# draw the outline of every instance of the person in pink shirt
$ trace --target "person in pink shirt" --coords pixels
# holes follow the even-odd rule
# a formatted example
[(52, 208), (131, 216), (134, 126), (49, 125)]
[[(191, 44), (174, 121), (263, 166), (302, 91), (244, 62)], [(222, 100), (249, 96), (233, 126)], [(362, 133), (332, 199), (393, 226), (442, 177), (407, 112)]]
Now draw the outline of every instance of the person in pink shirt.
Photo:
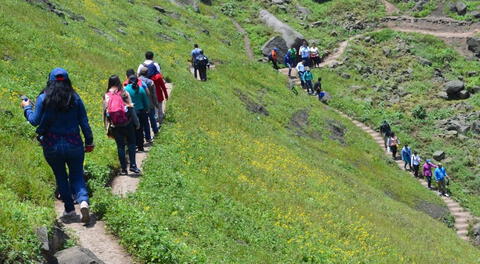
[(429, 190), (430, 189), (432, 189), (431, 184), (433, 173), (432, 175), (432, 170), (433, 168), (437, 168), (437, 166), (431, 162), (428, 158), (423, 166), (423, 175), (426, 177), (427, 181)]

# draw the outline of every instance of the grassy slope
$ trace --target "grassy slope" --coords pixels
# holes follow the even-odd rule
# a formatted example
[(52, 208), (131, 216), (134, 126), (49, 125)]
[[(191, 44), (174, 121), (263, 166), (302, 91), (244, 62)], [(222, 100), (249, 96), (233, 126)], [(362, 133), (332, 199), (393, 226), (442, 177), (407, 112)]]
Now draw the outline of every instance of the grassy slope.
[[(7, 263), (28, 262), (37, 258), (38, 246), (34, 238), (34, 227), (51, 223), (54, 218), (52, 206), (53, 179), (35, 143), (33, 129), (23, 121), (16, 95), (25, 93), (33, 98), (42, 89), (46, 75), (54, 66), (64, 66), (70, 71), (76, 87), (86, 103), (96, 137), (96, 154), (88, 155), (86, 163), (91, 177), (89, 184), (95, 192), (94, 207), (99, 213), (104, 213), (108, 224), (133, 254), (146, 262), (206, 261), (211, 262), (296, 262), (303, 260), (321, 262), (433, 263), (439, 260), (457, 263), (472, 263), (478, 259), (478, 252), (455, 236), (454, 232), (420, 212), (413, 210), (421, 200), (441, 206), (441, 201), (424, 190), (408, 177), (387, 165), (376, 144), (353, 127), (305, 96), (293, 98), (280, 77), (272, 73), (267, 65), (244, 64), (241, 38), (226, 18), (213, 18), (178, 9), (165, 1), (160, 5), (180, 13), (180, 19), (159, 14), (149, 7), (156, 1), (146, 1), (132, 5), (125, 1), (55, 1), (60, 5), (86, 17), (86, 22), (75, 22), (68, 19), (69, 25), (64, 25), (61, 18), (21, 1), (7, 0), (1, 7), (0, 41), (3, 54), (13, 57), (13, 61), (1, 61), (0, 89), (2, 145), (0, 172), (0, 260)], [(125, 200), (115, 199), (103, 185), (108, 181), (110, 167), (116, 164), (113, 142), (105, 138), (101, 127), (100, 98), (105, 88), (105, 81), (112, 72), (122, 75), (126, 68), (136, 66), (147, 48), (159, 54), (165, 72), (175, 83), (175, 96), (169, 107), (169, 117), (160, 141), (151, 153), (139, 192)], [(181, 36), (182, 32), (202, 45), (214, 60), (225, 61), (212, 74), (212, 81), (204, 84), (197, 83), (188, 75), (186, 57), (192, 42)], [(322, 136), (320, 141), (295, 136), (293, 131), (285, 128), (294, 111), (310, 108), (308, 133), (316, 131)], [(235, 95), (236, 89), (265, 104), (270, 112), (268, 117), (254, 115), (246, 111)], [(347, 126), (346, 146), (329, 139), (328, 119)], [(113, 42), (93, 31), (90, 26), (99, 28), (117, 40)], [(162, 32), (174, 38), (175, 42), (161, 41), (153, 35)], [(432, 242), (444, 251), (428, 250)], [(159, 16), (169, 26), (159, 26), (156, 21)], [(126, 37), (117, 32), (117, 27), (127, 31)], [(216, 10), (202, 7), (204, 12), (214, 14)], [(128, 26), (120, 26), (114, 19), (122, 20)], [(204, 27), (210, 31), (210, 37), (201, 32)], [(225, 46), (226, 40), (230, 40), (233, 46)]]
[[(317, 42), (320, 50), (333, 50), (339, 41), (362, 32), (362, 30), (346, 30), (344, 25), (348, 20), (348, 15), (351, 14), (356, 18), (366, 22), (376, 22), (380, 18), (385, 15), (385, 11), (378, 0), (359, 0), (337, 1), (327, 1), (321, 5), (311, 0), (294, 0), (287, 4), (287, 10), (282, 10), (276, 5), (272, 5), (267, 1), (262, 1), (258, 0), (248, 1), (220, 0), (216, 7), (218, 11), (234, 17), (246, 29), (252, 42), (252, 46), (256, 55), (261, 55), (260, 47), (271, 37), (277, 35), (269, 28), (265, 27), (258, 17), (260, 8), (264, 8), (275, 14), (280, 20), (284, 21), (304, 35), (309, 40), (313, 40)], [(304, 18), (297, 9), (297, 5), (304, 6), (312, 12)], [(315, 22), (321, 22), (321, 25), (314, 27), (309, 26)], [(369, 13), (364, 11), (369, 9)]]
[(463, 1), (467, 6), (467, 14), (462, 16), (458, 15), (456, 12), (452, 12), (449, 8), (450, 4), (454, 4), (459, 1), (453, 0), (431, 0), (425, 5), (423, 10), (419, 11), (413, 11), (412, 9), (415, 5), (414, 1), (407, 2), (398, 0), (390, 0), (390, 2), (396, 6), (404, 13), (417, 17), (424, 17), (429, 15), (433, 12), (439, 9), (447, 16), (459, 20), (478, 20), (469, 13), (472, 11), (478, 11), (480, 6), (480, 1), (475, 0), (467, 1)]
[[(472, 210), (476, 215), (480, 215), (479, 183), (477, 162), (473, 158), (478, 156), (478, 136), (470, 132), (466, 140), (443, 138), (439, 135), (442, 131), (436, 130), (436, 122), (459, 114), (477, 110), (480, 106), (478, 94), (463, 102), (471, 106), (473, 110), (455, 110), (454, 106), (460, 101), (446, 101), (437, 97), (437, 93), (443, 90), (443, 82), (438, 82), (433, 79), (434, 68), (442, 69), (446, 80), (452, 80), (465, 75), (466, 87), (472, 87), (479, 84), (480, 80), (478, 76), (469, 77), (468, 73), (476, 70), (480, 66), (478, 62), (466, 60), (439, 40), (429, 36), (395, 33), (388, 30), (373, 34), (376, 40), (376, 45), (368, 44), (363, 41), (359, 41), (351, 44), (347, 51), (348, 65), (341, 67), (336, 70), (322, 70), (322, 74), (326, 79), (326, 84), (335, 83), (335, 86), (329, 85), (327, 89), (333, 92), (335, 98), (333, 104), (347, 112), (375, 126), (385, 119), (390, 120), (394, 125), (394, 130), (400, 132), (400, 137), (406, 143), (410, 143), (414, 148), (419, 149), (424, 157), (430, 157), (434, 151), (441, 149), (448, 153), (447, 168), (455, 179), (455, 183), (451, 187), (455, 197)], [(373, 86), (387, 88), (395, 85), (403, 88), (411, 94), (401, 98), (400, 102), (396, 104), (389, 104), (386, 99), (390, 96), (392, 92), (384, 89), (374, 90)], [(370, 66), (376, 70), (392, 70), (388, 72), (389, 80), (374, 74), (367, 77), (363, 76), (356, 70), (366, 65)], [(415, 108), (422, 107), (426, 110), (427, 115), (424, 120), (414, 118), (412, 114)], [(398, 43), (403, 42), (411, 47), (412, 52), (407, 54), (395, 52)], [(422, 66), (415, 56), (424, 57), (433, 62), (433, 66)], [(353, 78), (345, 81), (338, 75), (343, 72), (348, 72)], [(393, 51), (391, 58), (387, 59), (383, 52), (384, 47)], [(351, 85), (356, 85), (364, 88), (352, 93)], [(409, 68), (414, 72), (410, 78), (403, 77)]]

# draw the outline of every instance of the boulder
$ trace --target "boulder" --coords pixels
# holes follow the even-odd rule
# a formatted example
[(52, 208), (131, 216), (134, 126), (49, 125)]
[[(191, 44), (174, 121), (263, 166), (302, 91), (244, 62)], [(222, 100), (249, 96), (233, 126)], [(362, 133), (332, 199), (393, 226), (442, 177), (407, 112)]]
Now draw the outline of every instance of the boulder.
[(471, 37), (467, 38), (467, 46), (468, 50), (472, 51), (477, 57), (479, 56), (480, 52), (480, 38), (478, 37)]
[(467, 6), (464, 2), (460, 1), (458, 1), (457, 3), (456, 1), (455, 8), (458, 15), (462, 15), (462, 16), (466, 14), (467, 10)]
[(471, 126), (471, 131), (476, 134), (480, 134), (480, 121), (478, 120), (477, 120), (473, 122)]
[(432, 66), (432, 62), (429, 60), (422, 57), (418, 57), (418, 61), (421, 62), (419, 63), (425, 66)]
[(275, 36), (269, 40), (263, 45), (261, 49), (264, 56), (268, 56), (274, 48), (278, 48), (278, 61), (279, 63), (283, 63), (283, 59), (289, 48), (288, 48), (287, 44), (283, 38), (279, 36)]
[(470, 97), (470, 93), (466, 90), (463, 90), (459, 92), (458, 97), (460, 99), (465, 100), (463, 99), (468, 99)]
[(469, 14), (473, 17), (476, 18), (480, 18), (480, 12), (478, 11), (473, 11)]
[(153, 6), (153, 10), (154, 9), (163, 14), (167, 12), (166, 11), (163, 7), (159, 6)]
[(455, 81), (450, 81), (444, 84), (444, 87), (445, 91), (450, 99), (454, 99), (460, 96), (459, 95), (459, 94), (465, 87), (463, 82), (458, 80), (453, 80)]
[(471, 93), (476, 94), (480, 92), (480, 86), (475, 86), (470, 89)]
[(85, 248), (77, 247), (73, 247), (58, 252), (54, 255), (57, 259), (59, 264), (104, 264), (104, 262), (99, 259), (89, 250)]
[[(272, 14), (266, 10), (261, 10), (259, 13), (260, 20), (262, 20), (268, 27), (272, 28), (275, 32), (279, 33), (285, 42), (287, 48), (294, 47), (298, 49), (302, 44), (305, 39), (303, 35), (296, 31), (288, 25), (282, 22)], [(288, 50), (283, 50), (284, 54)]]
[(433, 158), (437, 161), (443, 161), (441, 160), (445, 159), (446, 155), (444, 151), (437, 151), (433, 153)]

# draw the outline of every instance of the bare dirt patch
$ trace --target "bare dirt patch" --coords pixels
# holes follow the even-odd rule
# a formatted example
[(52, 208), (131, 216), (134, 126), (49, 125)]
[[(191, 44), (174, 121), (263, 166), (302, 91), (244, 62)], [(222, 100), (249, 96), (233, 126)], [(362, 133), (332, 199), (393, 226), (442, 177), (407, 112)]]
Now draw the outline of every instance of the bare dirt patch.
[(265, 106), (256, 102), (250, 97), (244, 93), (239, 90), (236, 90), (235, 92), (240, 100), (243, 102), (247, 110), (253, 113), (260, 114), (267, 116), (269, 115), (269, 113)]

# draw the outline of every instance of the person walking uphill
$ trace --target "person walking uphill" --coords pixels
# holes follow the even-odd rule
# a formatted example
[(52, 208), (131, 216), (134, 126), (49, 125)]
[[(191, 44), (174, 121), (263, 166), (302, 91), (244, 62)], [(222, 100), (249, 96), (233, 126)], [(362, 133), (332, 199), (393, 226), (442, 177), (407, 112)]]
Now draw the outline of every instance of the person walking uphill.
[(204, 55), (203, 51), (200, 51), (200, 52), (196, 59), (197, 68), (199, 72), (201, 82), (202, 81), (207, 81), (207, 69), (209, 66), (209, 58)]
[(130, 171), (136, 173), (141, 173), (136, 164), (136, 132), (135, 130), (140, 128), (140, 124), (135, 111), (129, 94), (124, 90), (119, 77), (113, 74), (108, 81), (108, 87), (105, 95), (104, 96), (104, 120), (107, 130), (111, 130), (111, 135), (115, 139), (119, 161), (121, 166), (121, 175), (128, 175), (125, 150), (125, 146), (128, 145), (128, 152), (130, 168)]
[(388, 146), (387, 143), (391, 133), (391, 128), (387, 121), (383, 121), (382, 125), (380, 127), (380, 133), (383, 135), (384, 139), (384, 143), (385, 149), (386, 151)]
[(274, 69), (277, 70), (279, 69), (278, 64), (278, 49), (274, 47), (268, 56), (268, 60), (271, 62)]
[(148, 126), (148, 117), (147, 112), (149, 108), (148, 102), (148, 98), (145, 87), (140, 87), (138, 84), (138, 79), (135, 75), (129, 76), (129, 84), (124, 88), (130, 96), (134, 106), (134, 108), (138, 117), (140, 125), (139, 129), (137, 129), (136, 134), (136, 139), (137, 147), (138, 151), (144, 151), (144, 127)]
[[(43, 148), (44, 157), (54, 173), (60, 197), (64, 204), (63, 218), (72, 218), (76, 216), (73, 196), (80, 205), (81, 221), (85, 223), (89, 223), (89, 197), (84, 178), (84, 170), (83, 165), (85, 152), (92, 152), (94, 148), (92, 131), (90, 127), (84, 103), (73, 88), (67, 71), (61, 68), (56, 68), (49, 74), (49, 80), (45, 89), (37, 98), (35, 110), (28, 99), (24, 99), (21, 104), (26, 118), (33, 126), (38, 126), (37, 130), (38, 138)], [(80, 128), (85, 138), (85, 144), (81, 141)]]
[(426, 178), (429, 190), (430, 189), (432, 189), (431, 185), (432, 179), (432, 170), (433, 168), (437, 168), (437, 166), (431, 162), (428, 158), (423, 166), (423, 174)]
[(302, 76), (304, 84), (305, 82), (305, 87), (303, 88), (306, 88), (309, 95), (313, 95), (314, 94), (313, 87), (313, 82), (312, 84), (313, 79), (313, 75), (311, 72), (309, 67), (305, 67), (305, 71), (303, 75)]
[(293, 66), (293, 64), (290, 52), (287, 52), (284, 57), (284, 62), (285, 66), (289, 69), (288, 72), (288, 77), (291, 78), (291, 74)]
[(411, 148), (407, 145), (409, 144), (404, 144), (406, 145), (402, 148), (401, 155), (402, 155), (402, 159), (404, 162), (404, 169), (407, 170), (407, 165), (409, 166), (408, 170), (412, 170), (411, 162), (412, 158), (412, 153)]
[(194, 70), (194, 78), (197, 79), (198, 66), (197, 65), (196, 60), (197, 56), (199, 56), (201, 51), (203, 50), (199, 48), (198, 44), (194, 44), (194, 48), (191, 52), (191, 60), (192, 66)]
[[(148, 119), (153, 132), (155, 136), (159, 133), (159, 128), (157, 124), (156, 113), (158, 109), (162, 108), (162, 103), (164, 102), (159, 102), (156, 92), (156, 88), (154, 82), (146, 77), (149, 68), (143, 67), (140, 72), (139, 79), (147, 88), (149, 102)], [(158, 111), (158, 122), (161, 124), (163, 120), (163, 111)]]
[(417, 151), (414, 151), (414, 155), (413, 153), (411, 160), (411, 164), (413, 167), (414, 175), (416, 178), (420, 177), (419, 174), (419, 170), (421, 161), (421, 157), (419, 156)]
[(137, 73), (138, 77), (142, 68), (145, 67), (148, 69), (147, 73), (145, 76), (153, 81), (155, 85), (158, 101), (161, 102), (168, 100), (168, 93), (167, 88), (165, 84), (160, 66), (158, 62), (154, 61), (154, 53), (148, 50), (145, 54), (145, 59), (146, 59), (143, 63), (138, 66)]
[(310, 49), (306, 41), (304, 41), (302, 46), (299, 49), (299, 53), (302, 61), (304, 61), (304, 65), (307, 66), (311, 66), (310, 59)]
[(446, 172), (446, 170), (442, 165), (440, 162), (434, 172), (436, 182), (437, 182), (439, 190), (441, 194), (442, 195), (447, 197), (449, 196), (446, 192), (446, 179), (450, 178), (449, 177)]

